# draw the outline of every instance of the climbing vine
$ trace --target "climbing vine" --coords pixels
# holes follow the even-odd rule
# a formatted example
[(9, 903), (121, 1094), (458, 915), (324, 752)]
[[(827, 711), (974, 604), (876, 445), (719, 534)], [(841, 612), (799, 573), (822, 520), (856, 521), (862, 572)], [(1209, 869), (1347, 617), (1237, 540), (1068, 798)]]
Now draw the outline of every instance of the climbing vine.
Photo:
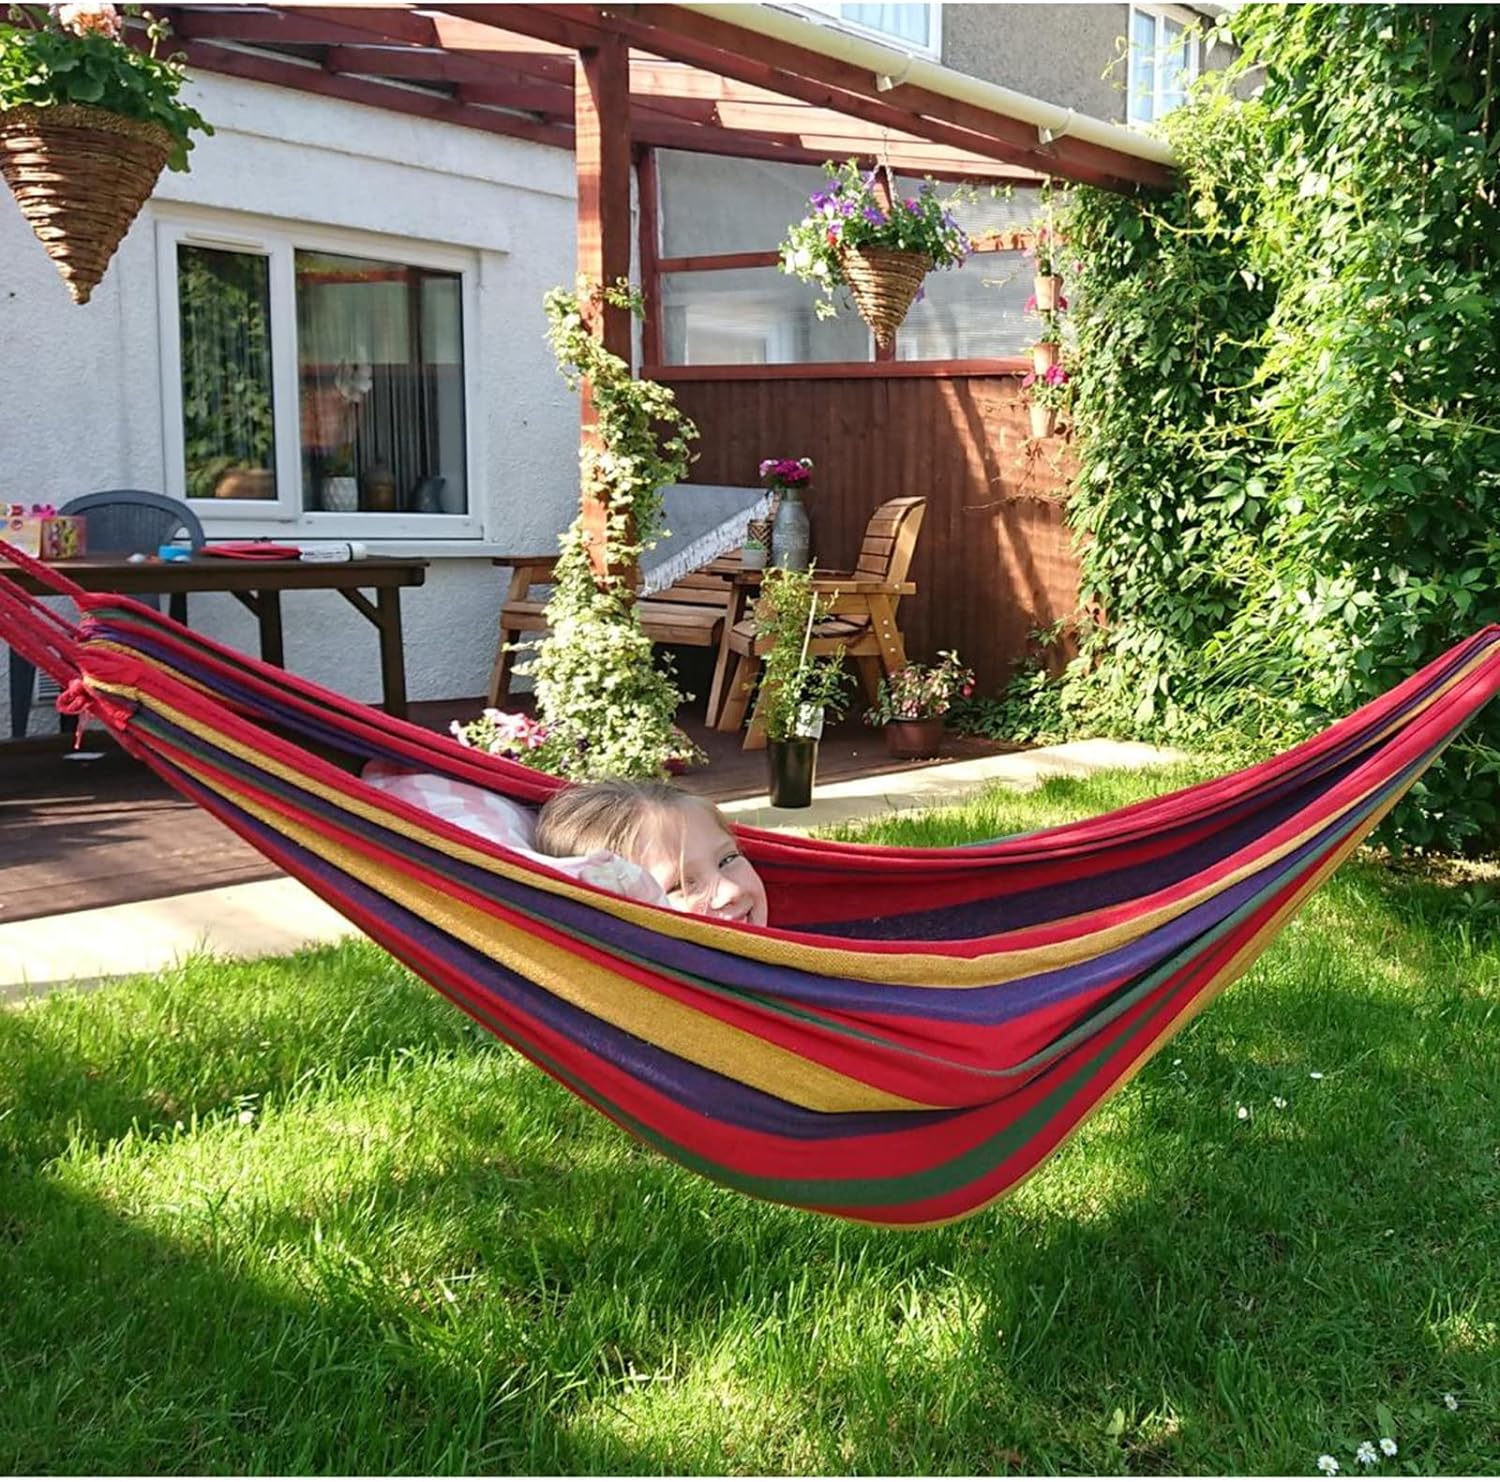
[[(1204, 80), (1196, 101), (1167, 120), (1182, 165), (1181, 188), (1165, 199), (1076, 191), (1063, 217), (1077, 292), (1079, 353), (1075, 411), (1080, 471), (1070, 516), (1080, 535), (1085, 621), (1079, 657), (1056, 687), (1028, 682), (1049, 724), (1196, 743), (1228, 737), (1260, 750), (1287, 743), (1374, 697), (1479, 625), (1500, 619), (1500, 212), (1500, 104), (1495, 83), (1500, 6), (1247, 6), (1228, 17), (1242, 57), (1229, 73)], [(1391, 842), (1441, 849), (1500, 846), (1500, 714), (1480, 716), (1384, 827)]]
[(661, 488), (685, 478), (696, 428), (677, 407), (671, 388), (632, 377), (629, 365), (603, 347), (590, 328), (591, 318), (606, 304), (642, 312), (638, 296), (624, 283), (605, 288), (580, 281), (576, 292), (554, 289), (545, 299), (550, 344), (570, 389), (587, 381), (596, 417), (597, 437), (582, 445), (580, 463), (584, 494), (605, 508), (603, 559), (609, 574), (596, 575), (582, 515), (561, 538), (554, 592), (546, 610), (550, 630), (521, 672), (531, 675), (548, 738), (527, 762), (572, 778), (661, 775), (669, 761), (692, 751), (673, 720), (683, 700), (670, 675), (658, 667), (635, 605), (632, 579), (641, 556), (653, 546), (661, 528)]

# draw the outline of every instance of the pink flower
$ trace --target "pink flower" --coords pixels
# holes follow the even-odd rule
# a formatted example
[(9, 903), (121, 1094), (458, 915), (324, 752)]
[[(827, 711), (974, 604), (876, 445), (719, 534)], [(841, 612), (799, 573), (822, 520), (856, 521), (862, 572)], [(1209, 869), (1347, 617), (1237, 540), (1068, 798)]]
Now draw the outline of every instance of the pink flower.
[(1045, 373), (1045, 381), (1048, 385), (1059, 386), (1067, 384), (1069, 379), (1067, 373), (1061, 364), (1053, 364)]
[(1056, 300), (1057, 310), (1064, 310), (1068, 308), (1068, 301), (1065, 296), (1059, 293)]
[(65, 29), (80, 37), (89, 34), (99, 34), (115, 40), (121, 39), (121, 21), (115, 5), (101, 0), (79, 0), (79, 3), (61, 4), (57, 10), (58, 23)]
[(1038, 378), (1035, 372), (1028, 372), (1021, 383), (1022, 389), (1029, 389), (1036, 384)]
[(1034, 294), (1029, 296), (1024, 306), (1025, 312), (1036, 312), (1038, 307), (1038, 301)]

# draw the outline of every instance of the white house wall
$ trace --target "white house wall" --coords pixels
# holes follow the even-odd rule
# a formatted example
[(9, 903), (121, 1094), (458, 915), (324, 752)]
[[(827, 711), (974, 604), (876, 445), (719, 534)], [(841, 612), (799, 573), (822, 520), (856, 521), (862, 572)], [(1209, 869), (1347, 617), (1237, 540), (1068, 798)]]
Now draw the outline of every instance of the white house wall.
[[(467, 368), (473, 437), (469, 497), (483, 524), (483, 542), (393, 542), (388, 549), (432, 557), (425, 586), (403, 592), (408, 688), (413, 700), (481, 694), (492, 658), (503, 573), (490, 563), (492, 553), (549, 551), (577, 505), (577, 402), (558, 375), (545, 339), (542, 299), (548, 288), (573, 281), (576, 242), (574, 158), (567, 151), (238, 79), (201, 75), (189, 86), (193, 101), (217, 132), (194, 149), (190, 174), (166, 174), (86, 307), (77, 307), (17, 209), (0, 200), (0, 404), (7, 409), (0, 435), (0, 502), (56, 502), (103, 487), (164, 488), (166, 463), (161, 392), (155, 212), (185, 204), (464, 249), (478, 254), (476, 349)], [(376, 631), (335, 593), (287, 593), (283, 598), (287, 663), (293, 670), (363, 700), (380, 693)], [(258, 652), (254, 619), (226, 594), (190, 598), (192, 627), (249, 652)], [(211, 536), (275, 533), (276, 527), (247, 523), (231, 509), (205, 523)]]

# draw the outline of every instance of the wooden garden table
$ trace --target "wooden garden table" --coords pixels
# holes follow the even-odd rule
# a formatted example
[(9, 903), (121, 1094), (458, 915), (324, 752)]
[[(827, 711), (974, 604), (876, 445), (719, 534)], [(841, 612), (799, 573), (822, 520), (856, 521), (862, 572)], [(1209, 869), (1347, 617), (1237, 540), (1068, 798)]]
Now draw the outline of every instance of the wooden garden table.
[[(407, 705), (399, 589), (424, 584), (428, 561), (411, 557), (371, 557), (341, 562), (259, 561), (202, 556), (186, 562), (130, 562), (124, 554), (96, 554), (48, 563), (57, 571), (88, 591), (128, 595), (227, 592), (257, 618), (262, 660), (285, 668), (281, 595), (285, 591), (335, 590), (375, 627), (379, 636), (383, 704), (387, 713), (405, 718)], [(35, 594), (56, 595), (41, 581), (0, 561), (8, 577)]]

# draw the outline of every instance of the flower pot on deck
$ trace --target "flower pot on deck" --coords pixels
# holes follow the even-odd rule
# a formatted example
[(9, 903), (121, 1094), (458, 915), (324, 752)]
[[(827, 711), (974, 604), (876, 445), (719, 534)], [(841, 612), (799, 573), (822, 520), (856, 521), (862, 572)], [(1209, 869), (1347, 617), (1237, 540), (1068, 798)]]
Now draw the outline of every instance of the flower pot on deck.
[(903, 759), (928, 759), (940, 755), (944, 736), (944, 722), (940, 716), (914, 720), (900, 720), (887, 722), (884, 728), (885, 739), (888, 752), (892, 757)]
[(785, 740), (767, 740), (770, 799), (772, 806), (780, 808), (805, 808), (810, 806), (817, 762), (818, 739), (809, 737), (798, 737)]

